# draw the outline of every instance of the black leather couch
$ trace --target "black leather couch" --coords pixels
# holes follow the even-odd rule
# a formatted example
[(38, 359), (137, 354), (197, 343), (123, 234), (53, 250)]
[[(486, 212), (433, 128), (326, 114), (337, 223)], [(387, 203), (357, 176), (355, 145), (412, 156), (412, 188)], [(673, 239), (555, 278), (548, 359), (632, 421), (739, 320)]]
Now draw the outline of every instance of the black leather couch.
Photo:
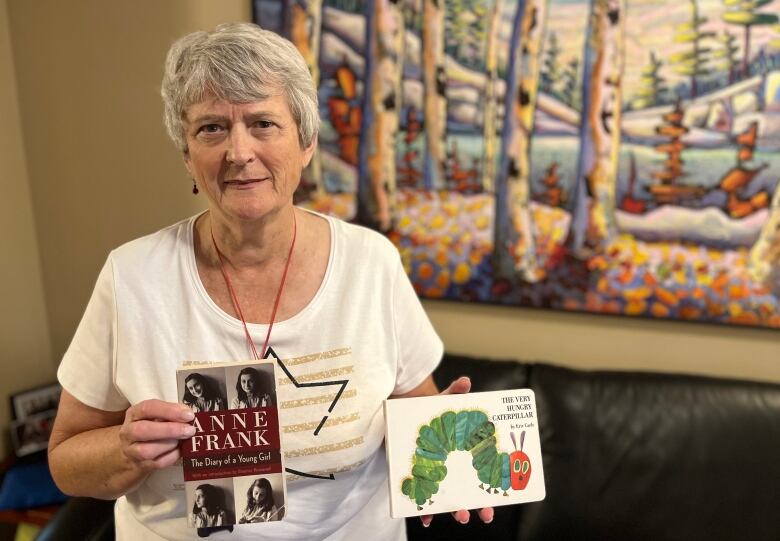
[[(434, 376), (441, 388), (460, 375), (471, 376), (474, 391), (520, 388), (533, 388), (537, 400), (547, 494), (543, 502), (497, 508), (491, 525), (481, 524), (474, 515), (468, 525), (457, 524), (448, 516), (436, 517), (430, 528), (422, 528), (416, 518), (407, 520), (409, 540), (629, 541), (780, 541), (780, 385), (694, 376), (632, 372), (579, 371), (544, 364), (483, 360), (447, 355)], [(112, 538), (110, 504), (74, 498), (38, 536), (38, 541), (67, 540), (101, 541)], [(74, 530), (73, 526), (85, 526), (88, 532)]]

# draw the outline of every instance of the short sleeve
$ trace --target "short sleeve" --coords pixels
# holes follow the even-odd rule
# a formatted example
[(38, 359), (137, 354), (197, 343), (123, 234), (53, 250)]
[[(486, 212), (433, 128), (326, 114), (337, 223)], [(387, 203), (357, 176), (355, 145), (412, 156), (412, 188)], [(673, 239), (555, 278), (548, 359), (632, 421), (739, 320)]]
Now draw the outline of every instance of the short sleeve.
[(127, 408), (129, 404), (125, 397), (119, 392), (115, 384), (115, 373), (117, 334), (117, 314), (111, 258), (109, 257), (99, 274), (94, 290), (71, 343), (62, 360), (57, 373), (58, 379), (63, 388), (84, 404), (105, 411), (119, 411)]
[(437, 367), (443, 355), (443, 344), (433, 327), (403, 268), (399, 258), (397, 260), (393, 291), (393, 313), (399, 357), (397, 362), (396, 383), (393, 393), (395, 395), (407, 393), (421, 384)]

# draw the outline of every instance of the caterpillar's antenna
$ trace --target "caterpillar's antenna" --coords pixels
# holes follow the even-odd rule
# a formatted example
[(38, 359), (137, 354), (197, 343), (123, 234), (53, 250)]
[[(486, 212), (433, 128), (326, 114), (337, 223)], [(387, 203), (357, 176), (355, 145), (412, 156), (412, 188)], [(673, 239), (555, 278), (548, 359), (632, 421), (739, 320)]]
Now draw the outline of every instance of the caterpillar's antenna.
[(521, 433), (520, 442), (520, 451), (522, 452), (526, 432), (524, 429)]
[(510, 437), (513, 443), (513, 444), (515, 451), (517, 450), (517, 446), (514, 432), (510, 432)]

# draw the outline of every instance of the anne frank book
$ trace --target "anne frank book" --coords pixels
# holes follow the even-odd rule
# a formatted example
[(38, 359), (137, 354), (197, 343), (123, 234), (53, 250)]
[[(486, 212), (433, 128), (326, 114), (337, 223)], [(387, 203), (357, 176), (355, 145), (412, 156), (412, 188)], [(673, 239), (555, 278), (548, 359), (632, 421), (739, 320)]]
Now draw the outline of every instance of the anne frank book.
[(533, 390), (521, 389), (502, 391), (385, 400), (384, 405), (386, 428), (386, 447), (390, 488), (390, 513), (393, 518), (432, 514), (450, 511), (540, 501), (546, 496), (537, 415)]
[(181, 450), (189, 526), (203, 528), (282, 520), (285, 514), (286, 492), (276, 396), (275, 362), (271, 361), (254, 361), (242, 363), (188, 363), (176, 372), (180, 401), (195, 411), (195, 435), (181, 443)]

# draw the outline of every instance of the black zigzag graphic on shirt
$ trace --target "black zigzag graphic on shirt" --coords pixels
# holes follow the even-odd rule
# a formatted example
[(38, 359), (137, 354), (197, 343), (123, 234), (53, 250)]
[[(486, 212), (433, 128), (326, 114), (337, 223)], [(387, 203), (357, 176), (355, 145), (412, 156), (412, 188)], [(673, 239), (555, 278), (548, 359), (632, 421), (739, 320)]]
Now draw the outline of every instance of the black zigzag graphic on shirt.
[[(348, 384), (349, 380), (338, 380), (321, 382), (305, 383), (299, 383), (290, 372), (276, 353), (270, 345), (263, 359), (273, 358), (296, 388), (340, 385), (340, 388), (330, 405), (327, 411), (331, 413)], [(288, 468), (284, 470), (289, 473), (311, 478), (335, 480), (333, 473), (326, 476), (308, 473)], [(329, 416), (325, 414), (313, 434), (317, 436)]]
[[(299, 383), (276, 354), (270, 345), (264, 358), (268, 359), (269, 355), (273, 357), (296, 388), (310, 387), (331, 386), (338, 385), (340, 387), (328, 409), (328, 414), (330, 414), (334, 408), (344, 391), (349, 381), (350, 380), (338, 380), (307, 383)], [(328, 417), (329, 416), (325, 414), (313, 434), (317, 436), (322, 428)]]

